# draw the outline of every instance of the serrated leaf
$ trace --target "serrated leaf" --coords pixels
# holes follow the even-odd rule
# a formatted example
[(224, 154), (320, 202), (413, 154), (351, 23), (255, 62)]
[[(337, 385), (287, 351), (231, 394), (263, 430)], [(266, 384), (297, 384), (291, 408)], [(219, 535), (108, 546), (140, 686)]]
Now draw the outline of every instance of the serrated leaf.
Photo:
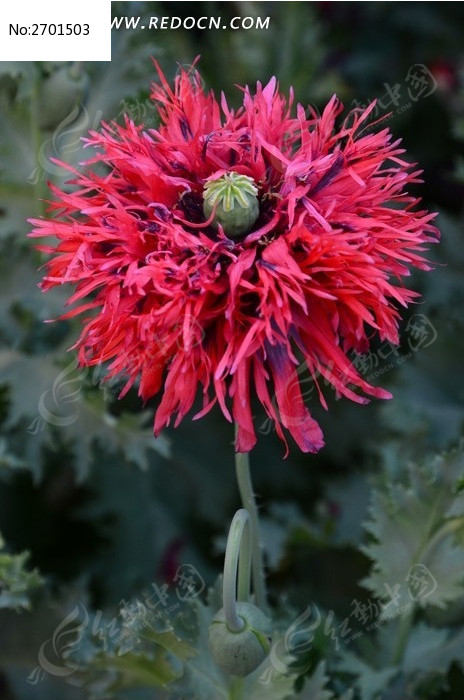
[(194, 655), (195, 651), (187, 642), (178, 636), (171, 625), (160, 631), (160, 614), (150, 609), (146, 605), (137, 601), (122, 608), (119, 616), (109, 619), (99, 613), (91, 619), (87, 617), (79, 643), (73, 646), (66, 660), (75, 671), (75, 683), (80, 685), (100, 696), (106, 697), (123, 690), (148, 689), (165, 687), (171, 684), (182, 676), (185, 660)]
[(117, 418), (107, 413), (104, 398), (100, 395), (96, 395), (90, 400), (82, 396), (76, 407), (76, 419), (72, 426), (72, 438), (74, 442), (74, 453), (78, 468), (78, 474), (85, 474), (92, 456), (92, 448), (96, 443), (110, 451), (119, 450), (130, 461), (143, 469), (147, 469), (149, 465), (148, 453), (153, 451), (165, 457), (169, 456), (169, 443), (163, 436), (155, 439), (152, 429), (143, 427), (150, 414), (146, 412), (138, 414), (123, 414)]
[(173, 666), (172, 659), (166, 652), (158, 647), (150, 653), (137, 654), (132, 652), (117, 656), (102, 654), (95, 659), (93, 663), (95, 668), (111, 673), (117, 673), (117, 679), (109, 685), (108, 692), (115, 692), (123, 689), (164, 687), (178, 678), (182, 671), (179, 666)]
[(326, 672), (326, 666), (324, 662), (320, 662), (311, 676), (305, 682), (303, 692), (297, 696), (303, 700), (334, 700), (334, 696), (332, 692), (327, 689), (328, 679)]
[(423, 606), (430, 605), (442, 607), (464, 595), (464, 548), (456, 544), (456, 533), (463, 528), (463, 494), (457, 492), (456, 485), (464, 470), (462, 451), (458, 450), (450, 454), (437, 458), (430, 469), (411, 466), (405, 483), (391, 483), (385, 488), (374, 492), (370, 509), (370, 518), (364, 526), (373, 540), (362, 549), (373, 562), (371, 574), (361, 583), (384, 602), (383, 615), (388, 616), (398, 611), (401, 607), (416, 604)]
[(398, 672), (396, 668), (387, 668), (380, 669), (372, 667), (353, 653), (345, 653), (338, 667), (339, 670), (343, 671), (356, 678), (354, 685), (359, 688), (360, 696), (361, 700), (374, 700), (379, 697), (380, 693), (385, 690)]
[(433, 628), (421, 622), (411, 632), (405, 652), (403, 663), (404, 672), (410, 674), (418, 673), (425, 674), (433, 672), (445, 674), (454, 660), (463, 663), (464, 655), (464, 629), (454, 633), (446, 629)]
[[(295, 677), (291, 675), (281, 675), (277, 673), (272, 674), (272, 665), (269, 661), (265, 661), (257, 670), (257, 671), (246, 678), (240, 698), (243, 700), (289, 700), (295, 697), (294, 685), (295, 683)], [(269, 678), (269, 683), (263, 682), (263, 678)]]
[[(50, 350), (50, 342), (46, 345), (40, 343), (44, 336), (53, 341), (54, 349), (57, 349), (57, 337), (59, 343), (66, 328), (66, 324), (45, 324), (44, 321), (58, 317), (63, 310), (67, 297), (63, 287), (58, 287), (45, 294), (38, 288), (42, 273), (37, 269), (38, 261), (32, 254), (12, 249), (10, 244), (8, 256), (0, 256), (0, 337), (12, 350), (24, 349), (27, 334), (33, 331), (33, 348), (28, 349), (28, 352)], [(8, 201), (8, 207), (12, 207), (17, 211), (15, 196), (9, 193), (5, 195)], [(33, 322), (28, 324), (23, 323), (19, 310), (26, 311)], [(0, 190), (0, 227), (2, 226), (1, 199), (1, 187)], [(29, 226), (24, 219), (22, 226)], [(4, 212), (8, 217), (8, 209)], [(30, 208), (27, 215), (31, 215)]]
[(35, 589), (41, 586), (43, 582), (37, 570), (27, 570), (27, 566), (29, 555), (26, 551), (17, 555), (11, 555), (3, 551), (4, 547), (4, 543), (0, 535), (0, 608), (26, 609), (30, 607), (30, 593)]
[(37, 480), (41, 474), (41, 451), (43, 447), (54, 447), (56, 431), (60, 433), (62, 440), (69, 442), (73, 450), (77, 475), (81, 479), (86, 476), (92, 459), (94, 446), (98, 444), (113, 452), (119, 450), (130, 461), (142, 468), (148, 468), (148, 453), (153, 451), (164, 456), (169, 454), (168, 442), (163, 436), (155, 439), (151, 428), (144, 428), (148, 413), (134, 414), (123, 414), (117, 418), (108, 413), (102, 394), (86, 395), (83, 389), (85, 375), (78, 371), (75, 359), (62, 370), (57, 362), (61, 354), (54, 352), (43, 355), (28, 355), (12, 350), (2, 350), (0, 354), (0, 383), (9, 387), (10, 408), (6, 427), (16, 427), (24, 418), (28, 424), (23, 440), (24, 457)]
[(196, 652), (195, 656), (186, 663), (181, 681), (173, 687), (176, 692), (186, 693), (186, 697), (198, 700), (227, 700), (229, 696), (229, 680), (216, 665), (209, 650), (208, 643), (208, 628), (217, 609), (211, 609), (208, 605), (204, 605), (199, 601), (195, 601), (194, 606), (196, 625), (195, 639), (192, 645)]
[[(286, 700), (295, 697), (294, 686), (297, 675), (288, 664), (293, 659), (289, 654), (287, 659), (278, 659), (278, 664), (275, 663), (272, 650), (270, 654), (256, 670), (242, 681), (241, 691), (238, 697), (242, 700), (269, 700)], [(272, 644), (273, 648), (277, 648), (284, 643), (284, 633), (280, 631), (272, 633)]]
[(178, 658), (182, 662), (196, 655), (191, 645), (177, 634), (169, 619), (170, 614), (151, 610), (147, 605), (137, 604), (121, 611), (125, 634), (120, 638), (119, 643), (123, 642), (124, 646), (136, 648), (145, 642), (151, 645), (158, 645)]

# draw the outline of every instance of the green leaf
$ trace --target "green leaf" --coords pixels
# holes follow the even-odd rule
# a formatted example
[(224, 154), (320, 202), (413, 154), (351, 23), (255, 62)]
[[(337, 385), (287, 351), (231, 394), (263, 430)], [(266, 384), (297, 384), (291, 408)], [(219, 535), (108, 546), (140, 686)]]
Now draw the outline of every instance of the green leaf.
[(187, 698), (195, 698), (195, 700), (227, 700), (229, 696), (229, 681), (227, 677), (216, 665), (209, 651), (208, 644), (208, 630), (212, 619), (217, 611), (215, 604), (209, 605), (204, 605), (199, 601), (194, 601), (195, 628), (194, 639), (191, 643), (196, 652), (194, 657), (187, 662), (184, 668), (184, 673), (180, 683), (176, 683), (174, 687), (175, 691), (186, 694)]
[(91, 398), (82, 396), (76, 407), (76, 419), (72, 426), (72, 434), (74, 453), (78, 468), (78, 473), (83, 474), (92, 457), (92, 448), (96, 443), (110, 451), (118, 450), (130, 461), (143, 469), (147, 469), (149, 465), (148, 453), (155, 452), (167, 458), (169, 451), (168, 443), (165, 437), (154, 438), (152, 427), (147, 428), (143, 426), (152, 415), (147, 411), (136, 414), (125, 413), (117, 418), (107, 412), (103, 397), (100, 393)]
[[(8, 254), (0, 256), (0, 337), (5, 344), (16, 351), (23, 350), (29, 353), (38, 352), (43, 353), (51, 350), (50, 345), (53, 344), (53, 349), (59, 351), (58, 346), (68, 328), (68, 324), (62, 323), (47, 324), (43, 321), (58, 317), (63, 311), (67, 296), (63, 287), (58, 287), (45, 294), (38, 287), (42, 276), (38, 268), (41, 260), (30, 251), (17, 250), (15, 245), (8, 244)], [(24, 218), (31, 215), (30, 204), (28, 199), (29, 210), (19, 211), (15, 193), (10, 191), (4, 193), (7, 206), (2, 215), (2, 191), (0, 187), (0, 227), (2, 226), (3, 216), (7, 216), (10, 206), (22, 220), (22, 225), (29, 230), (30, 226)], [(73, 340), (69, 339), (68, 346), (73, 345)]]
[(464, 657), (464, 628), (454, 633), (446, 629), (433, 628), (421, 622), (411, 632), (405, 652), (403, 663), (404, 672), (410, 674), (427, 674), (433, 672), (445, 674), (453, 661), (459, 661), (462, 665)]
[[(44, 404), (44, 416), (40, 415), (41, 406), (53, 389), (60, 372), (57, 361), (59, 357), (55, 351), (46, 355), (27, 355), (17, 350), (0, 350), (0, 384), (8, 388), (9, 408), (6, 428), (13, 428), (23, 419), (36, 419), (45, 423), (47, 418), (52, 418), (52, 414)], [(57, 422), (59, 419), (59, 407), (58, 405)], [(31, 432), (34, 425), (31, 424)]]
[(146, 652), (139, 654), (131, 652), (118, 656), (114, 656), (107, 654), (101, 654), (93, 662), (96, 670), (104, 670), (109, 673), (116, 673), (118, 678), (107, 687), (109, 692), (115, 692), (123, 689), (145, 687), (152, 688), (163, 687), (171, 683), (181, 675), (181, 670), (173, 666), (171, 658), (163, 649), (155, 647), (150, 654)]
[(61, 356), (57, 351), (42, 355), (28, 355), (12, 350), (2, 350), (0, 354), (0, 384), (8, 386), (9, 412), (6, 426), (12, 428), (25, 421), (28, 425), (23, 434), (23, 444), (24, 458), (37, 480), (41, 475), (41, 451), (43, 447), (54, 448), (58, 432), (62, 440), (72, 444), (77, 475), (81, 479), (86, 476), (93, 454), (94, 445), (98, 444), (110, 451), (120, 451), (130, 461), (142, 468), (148, 468), (148, 453), (153, 452), (168, 456), (168, 442), (163, 436), (155, 439), (151, 428), (144, 427), (150, 413), (124, 414), (118, 417), (109, 414), (102, 393), (94, 392), (91, 396), (84, 391), (86, 373), (78, 371), (76, 360), (72, 360), (64, 369), (60, 369), (58, 361)]
[(315, 671), (310, 678), (306, 680), (303, 690), (297, 697), (302, 700), (351, 700), (353, 696), (353, 691), (349, 690), (337, 699), (334, 694), (327, 687), (329, 680), (326, 671), (326, 666), (325, 662), (320, 662)]
[(27, 551), (17, 555), (11, 555), (4, 552), (4, 542), (0, 535), (0, 608), (27, 609), (30, 607), (30, 593), (34, 590), (42, 585), (42, 579), (37, 570), (29, 571), (26, 568), (29, 557)]
[(337, 669), (356, 677), (355, 685), (359, 688), (360, 696), (361, 700), (373, 700), (378, 697), (381, 692), (385, 690), (398, 672), (398, 669), (394, 668), (385, 667), (381, 669), (373, 667), (353, 653), (349, 652), (343, 654), (342, 660)]
[(176, 634), (168, 613), (156, 611), (139, 602), (135, 605), (130, 605), (120, 611), (123, 624), (123, 633), (119, 641), (119, 653), (123, 653), (124, 649), (136, 649), (146, 643), (150, 646), (157, 645), (161, 647), (183, 661), (195, 656), (195, 652), (189, 643)]
[[(294, 685), (295, 683), (295, 676), (290, 675), (281, 675), (277, 673), (272, 673), (273, 669), (270, 661), (266, 660), (256, 671), (245, 679), (240, 697), (243, 700), (289, 700), (295, 697)], [(268, 683), (264, 683), (264, 679), (268, 679)]]
[(142, 688), (150, 689), (164, 687), (171, 684), (183, 675), (185, 661), (195, 655), (195, 651), (189, 643), (177, 635), (168, 614), (162, 609), (158, 612), (137, 601), (123, 607), (119, 616), (110, 619), (98, 612), (92, 620), (87, 620), (83, 637), (70, 653), (68, 661), (75, 670), (75, 683), (106, 697), (122, 690)]
[(297, 673), (291, 669), (290, 662), (294, 660), (289, 653), (286, 659), (278, 658), (278, 663), (274, 661), (273, 649), (285, 648), (284, 641), (284, 632), (280, 630), (272, 632), (272, 645), (270, 654), (257, 669), (243, 680), (238, 697), (242, 700), (267, 700), (268, 698), (272, 700), (284, 700), (295, 697), (294, 685), (297, 677)]
[(438, 458), (428, 467), (410, 466), (405, 481), (387, 484), (382, 490), (374, 491), (370, 508), (370, 518), (364, 526), (373, 539), (362, 549), (373, 562), (371, 573), (361, 583), (383, 601), (383, 617), (397, 614), (401, 607), (416, 604), (423, 606), (431, 605), (442, 607), (464, 595), (464, 549), (456, 543), (456, 535), (464, 528), (464, 495), (456, 490), (456, 484), (462, 476), (464, 469), (462, 449)]

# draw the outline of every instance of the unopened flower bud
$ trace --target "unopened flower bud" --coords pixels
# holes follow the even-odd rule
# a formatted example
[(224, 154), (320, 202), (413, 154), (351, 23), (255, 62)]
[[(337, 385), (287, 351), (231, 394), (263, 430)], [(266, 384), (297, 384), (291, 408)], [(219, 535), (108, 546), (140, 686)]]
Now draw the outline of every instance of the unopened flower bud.
[(237, 606), (237, 614), (239, 619), (243, 621), (243, 628), (236, 632), (230, 630), (227, 624), (223, 608), (216, 614), (209, 628), (209, 648), (216, 663), (221, 670), (231, 675), (242, 677), (251, 673), (262, 663), (269, 653), (271, 644), (269, 636), (270, 632), (270, 621), (259, 608), (250, 603), (240, 602)]

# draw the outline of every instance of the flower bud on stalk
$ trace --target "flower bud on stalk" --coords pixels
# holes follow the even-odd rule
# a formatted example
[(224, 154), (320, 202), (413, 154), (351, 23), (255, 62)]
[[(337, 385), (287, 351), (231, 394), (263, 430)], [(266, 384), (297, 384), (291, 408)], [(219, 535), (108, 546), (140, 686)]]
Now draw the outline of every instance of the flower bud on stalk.
[(250, 585), (252, 549), (250, 536), (251, 532), (250, 516), (246, 509), (239, 509), (233, 518), (229, 532), (226, 549), (223, 580), (223, 606), (213, 619), (209, 628), (209, 648), (216, 663), (221, 670), (233, 676), (243, 677), (251, 673), (262, 663), (269, 653), (271, 644), (270, 636), (271, 622), (259, 608), (248, 601)]
[(268, 656), (270, 649), (270, 621), (260, 609), (250, 603), (240, 602), (236, 604), (238, 617), (243, 623), (242, 629), (238, 631), (232, 631), (228, 626), (223, 607), (214, 617), (209, 629), (209, 645), (213, 658), (220, 669), (231, 675), (242, 677), (252, 673), (264, 660)]

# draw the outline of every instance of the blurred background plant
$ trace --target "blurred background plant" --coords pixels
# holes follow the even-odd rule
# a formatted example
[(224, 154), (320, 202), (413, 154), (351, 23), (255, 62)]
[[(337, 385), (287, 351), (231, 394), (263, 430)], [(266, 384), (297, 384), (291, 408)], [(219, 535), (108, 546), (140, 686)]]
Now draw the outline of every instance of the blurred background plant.
[[(90, 696), (133, 698), (280, 698), (388, 700), (461, 699), (464, 693), (464, 532), (462, 435), (464, 288), (463, 204), (464, 186), (464, 8), (461, 3), (203, 2), (113, 2), (114, 16), (270, 16), (270, 27), (264, 30), (113, 30), (113, 62), (88, 64), (0, 63), (0, 482), (0, 700), (84, 699)], [(149, 128), (156, 124), (156, 113), (148, 99), (153, 55), (171, 80), (179, 64), (190, 64), (198, 54), (205, 85), (239, 100), (235, 84), (251, 84), (277, 74), (283, 92), (293, 85), (298, 102), (322, 107), (335, 91), (348, 108), (379, 99), (377, 111), (425, 172), (421, 192), (428, 208), (438, 211), (443, 243), (432, 255), (440, 264), (432, 275), (416, 274), (415, 285), (425, 295), (404, 321), (400, 349), (380, 343), (367, 355), (354, 358), (362, 374), (393, 392), (394, 401), (362, 407), (332, 398), (329, 413), (322, 412), (309, 384), (308, 401), (325, 431), (327, 446), (318, 456), (293, 453), (284, 463), (282, 449), (262, 418), (261, 438), (252, 458), (254, 482), (260, 498), (270, 589), (278, 620), (274, 652), (265, 668), (247, 679), (239, 694), (213, 666), (203, 642), (209, 618), (219, 606), (214, 588), (206, 598), (220, 568), (227, 526), (238, 502), (234, 479), (231, 428), (217, 412), (153, 439), (151, 406), (141, 406), (134, 391), (118, 402), (118, 386), (104, 382), (104, 372), (80, 372), (70, 351), (78, 330), (72, 322), (42, 323), (59, 315), (65, 299), (59, 290), (43, 296), (37, 287), (41, 257), (28, 243), (26, 218), (43, 212), (48, 180), (63, 185), (67, 175), (50, 157), (77, 164), (85, 157), (79, 138), (103, 120), (122, 120), (124, 113)]]

